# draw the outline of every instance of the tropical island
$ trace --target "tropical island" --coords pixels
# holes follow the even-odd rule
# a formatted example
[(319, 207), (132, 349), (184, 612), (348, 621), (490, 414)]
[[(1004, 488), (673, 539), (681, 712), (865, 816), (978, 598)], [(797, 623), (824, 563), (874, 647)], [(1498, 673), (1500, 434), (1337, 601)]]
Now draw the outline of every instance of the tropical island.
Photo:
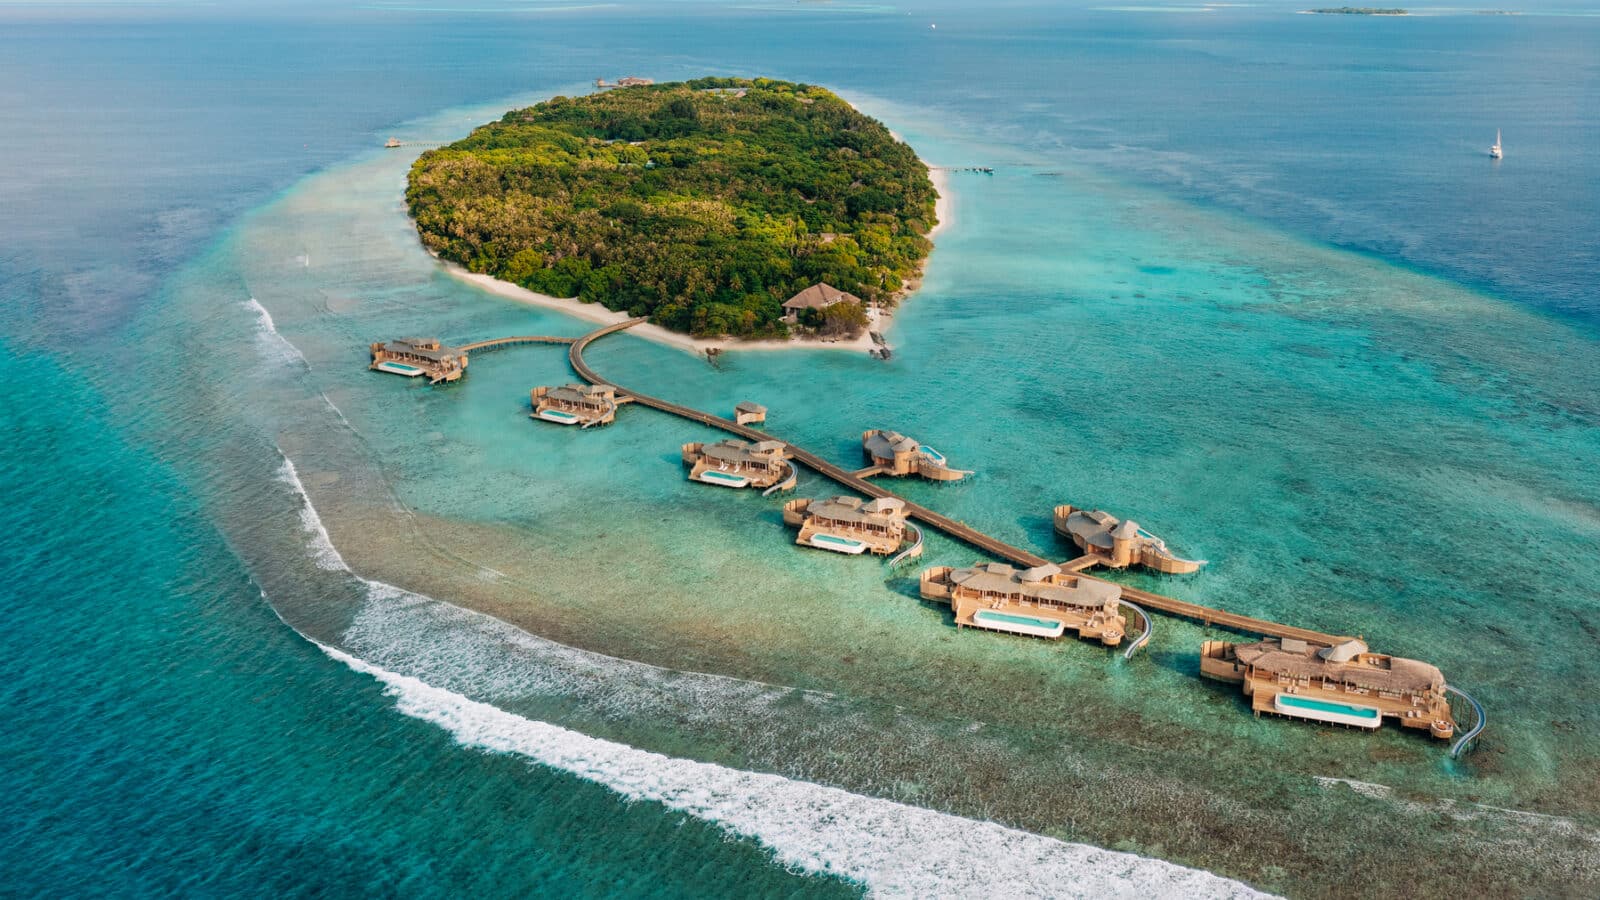
[(1399, 8), (1342, 7), (1336, 8), (1318, 8), (1305, 11), (1311, 14), (1336, 15), (1396, 16), (1405, 16), (1410, 14), (1407, 9)]
[(822, 87), (767, 79), (705, 78), (685, 82), (632, 86), (576, 98), (560, 97), (507, 114), (455, 143), (423, 153), (408, 173), (407, 203), (424, 246), (443, 260), (546, 296), (579, 299), (692, 335), (779, 339), (795, 332), (855, 336), (868, 324), (866, 305), (892, 306), (915, 279), (929, 251), (937, 196), (926, 165), (884, 126)]

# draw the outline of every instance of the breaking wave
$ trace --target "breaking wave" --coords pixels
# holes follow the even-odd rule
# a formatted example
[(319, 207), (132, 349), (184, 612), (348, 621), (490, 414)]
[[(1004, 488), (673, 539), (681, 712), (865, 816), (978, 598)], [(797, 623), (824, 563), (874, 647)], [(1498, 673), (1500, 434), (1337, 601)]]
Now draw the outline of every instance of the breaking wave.
[[(1029, 832), (784, 777), (662, 755), (524, 717), (313, 640), (331, 658), (380, 682), (400, 713), (443, 727), (464, 747), (518, 756), (604, 786), (629, 800), (656, 802), (763, 845), (780, 864), (803, 873), (838, 877), (861, 884), (877, 896), (1008, 897), (1266, 897), (1242, 883), (1159, 860), (1067, 842)], [(394, 664), (441, 670), (445, 682), (471, 681), (473, 689), (524, 691), (531, 687), (527, 669), (494, 661), (485, 646), (501, 641), (539, 651), (558, 670), (542, 677), (571, 686), (574, 673), (601, 680), (621, 666), (652, 674), (656, 688), (731, 690), (745, 701), (788, 690), (719, 676), (681, 673), (593, 654), (530, 635), (510, 624), (363, 577), (371, 601), (345, 637), (357, 652), (398, 657)], [(285, 455), (279, 478), (299, 496), (308, 549), (320, 569), (349, 571), (316, 512), (292, 462)], [(437, 641), (398, 647), (407, 617), (393, 612), (426, 609), (429, 615), (466, 619), (468, 641), (454, 648)], [(470, 640), (474, 630), (487, 641)]]
[(309, 368), (308, 362), (298, 348), (279, 333), (268, 310), (253, 297), (242, 304), (256, 315), (258, 330), (258, 344), (262, 349), (263, 354), (270, 360), (285, 364), (298, 364)]
[(1227, 897), (1264, 896), (1246, 886), (1205, 872), (1119, 852), (1109, 851), (768, 774), (748, 772), (649, 752), (522, 717), (376, 666), (334, 648), (318, 644), (328, 656), (381, 682), (401, 713), (444, 727), (464, 747), (519, 756), (605, 786), (628, 799), (656, 802), (765, 845), (781, 864), (809, 874), (837, 876), (865, 885), (873, 895), (968, 897), (1146, 897), (1150, 896)]

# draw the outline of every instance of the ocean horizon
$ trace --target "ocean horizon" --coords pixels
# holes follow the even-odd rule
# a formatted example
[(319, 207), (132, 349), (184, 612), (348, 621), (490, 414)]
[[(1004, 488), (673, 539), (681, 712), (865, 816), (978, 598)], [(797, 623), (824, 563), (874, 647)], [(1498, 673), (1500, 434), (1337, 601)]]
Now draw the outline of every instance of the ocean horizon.
[[(1053, 896), (1592, 895), (1600, 882), (1600, 718), (1584, 694), (1600, 675), (1600, 301), (1599, 9), (1563, 3), (1501, 16), (1432, 8), (1404, 17), (1302, 15), (1292, 4), (753, 3), (247, 5), (235, 10), (164, 4), (1, 5), (0, 337), (13, 445), (2, 466), (8, 674), (0, 875), (17, 895)], [(770, 432), (855, 469), (865, 428), (902, 430), (976, 474), (951, 484), (896, 479), (892, 491), (1048, 560), (1079, 555), (1051, 526), (1056, 504), (1105, 509), (1138, 522), (1205, 567), (1191, 576), (1112, 571), (1114, 583), (1365, 641), (1376, 651), (1428, 661), (1487, 708), (1490, 726), (1465, 755), (1410, 729), (1348, 730), (1251, 713), (1238, 688), (1198, 678), (1200, 642), (1238, 634), (1158, 614), (1151, 643), (1129, 660), (1094, 643), (958, 630), (948, 609), (918, 599), (919, 571), (980, 561), (979, 551), (926, 529), (924, 554), (909, 566), (796, 548), (782, 501), (845, 493), (812, 472), (774, 498), (687, 482), (678, 447), (719, 433), (633, 404), (605, 429), (563, 429), (528, 420), (528, 389), (574, 381), (564, 347), (522, 346), (474, 355), (466, 378), (443, 385), (367, 371), (368, 344), (415, 333), (458, 344), (508, 334), (585, 335), (595, 324), (455, 278), (421, 247), (403, 197), (411, 162), (511, 110), (625, 75), (668, 81), (711, 75), (771, 76), (833, 89), (940, 168), (947, 209), (923, 278), (888, 327), (889, 361), (838, 350), (726, 351), (717, 362), (624, 332), (591, 345), (585, 359), (615, 382), (723, 416), (745, 399), (766, 405)]]

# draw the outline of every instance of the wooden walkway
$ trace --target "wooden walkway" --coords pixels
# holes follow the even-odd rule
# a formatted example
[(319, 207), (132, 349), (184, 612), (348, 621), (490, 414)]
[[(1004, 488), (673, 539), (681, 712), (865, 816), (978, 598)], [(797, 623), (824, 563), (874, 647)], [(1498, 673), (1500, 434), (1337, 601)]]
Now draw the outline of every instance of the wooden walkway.
[(496, 338), (480, 341), (461, 346), (459, 349), (466, 352), (471, 352), (521, 344), (571, 344), (579, 339), (570, 337), (529, 335)]
[[(996, 557), (1024, 567), (1044, 565), (1051, 561), (1002, 541), (895, 494), (786, 440), (794, 460), (819, 474), (868, 497), (899, 499), (910, 517)], [(1300, 639), (1331, 646), (1346, 638), (1241, 615), (1120, 585), (1125, 597), (1145, 607), (1203, 623), (1249, 633)], [(571, 341), (568, 359), (577, 375), (592, 384), (611, 384), (620, 398), (624, 393), (638, 403), (754, 441), (781, 440), (770, 433), (741, 425), (733, 421), (616, 385), (602, 378), (583, 359), (583, 351), (592, 341), (644, 322), (642, 317), (602, 328)]]

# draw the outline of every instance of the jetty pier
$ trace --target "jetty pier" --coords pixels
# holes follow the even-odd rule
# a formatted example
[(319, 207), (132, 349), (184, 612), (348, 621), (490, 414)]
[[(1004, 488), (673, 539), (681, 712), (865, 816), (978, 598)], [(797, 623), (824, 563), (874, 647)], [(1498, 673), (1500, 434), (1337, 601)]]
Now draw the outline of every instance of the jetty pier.
[[(1092, 550), (1064, 563), (1057, 564), (899, 496), (867, 480), (861, 472), (847, 470), (799, 446), (730, 419), (620, 386), (605, 379), (584, 360), (584, 350), (594, 341), (645, 322), (643, 316), (606, 326), (576, 338), (529, 336), (491, 339), (455, 348), (463, 351), (528, 343), (567, 344), (571, 369), (588, 384), (609, 389), (617, 403), (633, 402), (740, 437), (749, 442), (782, 444), (783, 456), (847, 488), (874, 499), (896, 501), (905, 515), (957, 540), (1026, 569), (1049, 569), (1120, 589), (1120, 605), (1137, 617), (1125, 620), (1128, 626), (1138, 623), (1139, 636), (1130, 642), (1123, 656), (1128, 657), (1149, 641), (1154, 627), (1148, 609), (1215, 627), (1265, 636), (1282, 644), (1303, 645), (1323, 655), (1354, 644), (1365, 645), (1358, 639), (1247, 616), (1119, 584), (1084, 573), (1093, 566), (1124, 567), (1128, 561), (1098, 552), (1092, 541), (1081, 549)], [(1451, 745), (1451, 756), (1456, 756), (1475, 743), (1487, 724), (1482, 705), (1452, 684), (1442, 688), (1473, 711), (1475, 722)], [(794, 485), (794, 471), (791, 465), (788, 479), (767, 489), (766, 493)], [(1076, 509), (1062, 506), (1055, 511), (1062, 525)], [(1286, 702), (1277, 712), (1292, 715)], [(1449, 734), (1447, 730), (1435, 729), (1435, 737)], [(1390, 657), (1382, 657), (1381, 663), (1387, 667)], [(920, 549), (920, 531), (915, 544)], [(1378, 657), (1382, 654), (1356, 654)]]

